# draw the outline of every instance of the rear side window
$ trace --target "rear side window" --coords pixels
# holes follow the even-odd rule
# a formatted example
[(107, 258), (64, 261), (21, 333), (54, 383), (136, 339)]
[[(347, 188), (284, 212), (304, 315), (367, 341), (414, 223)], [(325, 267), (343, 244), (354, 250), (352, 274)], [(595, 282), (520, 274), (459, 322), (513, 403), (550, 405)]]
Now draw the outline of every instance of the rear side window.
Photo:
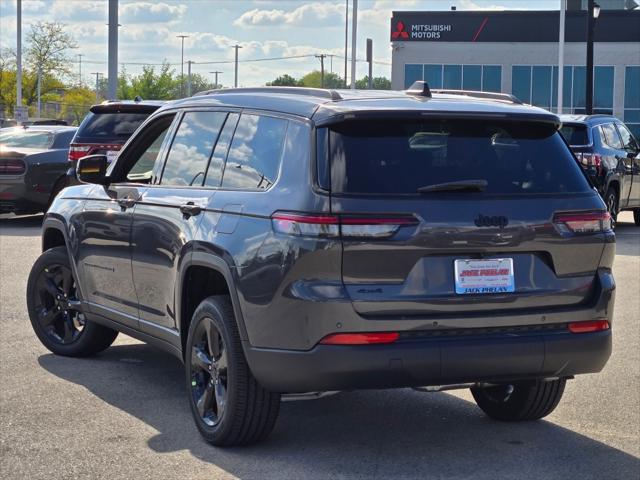
[(240, 118), (230, 148), (224, 172), (222, 184), (223, 188), (254, 190), (266, 190), (275, 182), (278, 173), (288, 121), (278, 118), (248, 114), (243, 114)]
[(605, 143), (609, 146), (613, 148), (622, 149), (622, 143), (614, 125), (612, 124), (602, 124), (601, 127), (604, 138)]
[(77, 137), (91, 137), (107, 139), (126, 139), (131, 136), (150, 114), (148, 113), (127, 113), (123, 112), (119, 113), (96, 113), (90, 112), (83, 121), (78, 130)]
[(561, 134), (569, 145), (574, 146), (580, 146), (589, 145), (590, 143), (587, 132), (587, 128), (586, 125), (580, 124), (564, 124), (560, 130)]
[(487, 185), (483, 192), (490, 194), (528, 194), (574, 192), (588, 192), (590, 187), (568, 148), (553, 127), (530, 123), (453, 120), (434, 120), (430, 121), (355, 121), (333, 126), (330, 134), (331, 184), (333, 193), (358, 194), (416, 194), (419, 188), (445, 183), (469, 180), (485, 180)]
[(180, 186), (202, 186), (206, 168), (214, 146), (226, 117), (226, 112), (217, 112), (199, 111), (197, 112), (187, 112), (182, 119), (168, 154), (161, 180), (161, 185)]

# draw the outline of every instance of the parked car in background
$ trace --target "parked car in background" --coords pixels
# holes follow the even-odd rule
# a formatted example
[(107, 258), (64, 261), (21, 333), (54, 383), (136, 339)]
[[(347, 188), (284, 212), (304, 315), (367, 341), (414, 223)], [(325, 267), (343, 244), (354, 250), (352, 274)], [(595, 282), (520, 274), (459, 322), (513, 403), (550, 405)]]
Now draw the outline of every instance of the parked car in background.
[(490, 417), (506, 421), (536, 420), (552, 412), (562, 397), (567, 380), (579, 374), (600, 372), (611, 354), (615, 282), (611, 271), (616, 243), (605, 204), (586, 179), (558, 131), (559, 117), (501, 94), (432, 94), (425, 82), (417, 82), (409, 92), (343, 91), (278, 87), (218, 90), (168, 104), (148, 118), (109, 167), (105, 154), (80, 158), (77, 169), (81, 185), (66, 189), (55, 200), (43, 222), (42, 254), (32, 268), (27, 287), (28, 310), (34, 331), (46, 347), (58, 355), (85, 356), (107, 349), (120, 331), (169, 351), (185, 362), (185, 384), (196, 425), (206, 440), (216, 445), (248, 444), (266, 438), (276, 422), (281, 393), (412, 387), (427, 392), (469, 387), (479, 407)]
[(66, 174), (69, 165), (68, 156), (69, 145), (78, 127), (60, 126), (30, 126), (0, 129), (0, 213), (26, 214), (44, 212), (58, 193), (66, 184)]
[(608, 115), (563, 115), (561, 118), (563, 125), (560, 131), (603, 198), (614, 221), (621, 210), (633, 210), (635, 224), (640, 227), (640, 145), (631, 132), (618, 118)]
[(165, 102), (155, 101), (144, 101), (140, 99), (132, 101), (107, 101), (91, 107), (89, 112), (80, 125), (70, 147), (69, 159), (75, 169), (75, 162), (80, 158), (87, 155), (100, 154), (106, 155), (110, 162), (114, 160), (122, 146), (149, 115), (159, 108)]

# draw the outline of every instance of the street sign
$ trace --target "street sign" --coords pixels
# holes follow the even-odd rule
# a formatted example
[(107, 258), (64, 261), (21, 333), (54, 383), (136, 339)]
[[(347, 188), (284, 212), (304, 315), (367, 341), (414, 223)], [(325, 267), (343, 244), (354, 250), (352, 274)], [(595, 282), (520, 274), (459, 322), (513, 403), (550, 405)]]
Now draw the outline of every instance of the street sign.
[(14, 109), (14, 116), (15, 120), (19, 123), (22, 123), (28, 121), (28, 107), (26, 106), (15, 106)]

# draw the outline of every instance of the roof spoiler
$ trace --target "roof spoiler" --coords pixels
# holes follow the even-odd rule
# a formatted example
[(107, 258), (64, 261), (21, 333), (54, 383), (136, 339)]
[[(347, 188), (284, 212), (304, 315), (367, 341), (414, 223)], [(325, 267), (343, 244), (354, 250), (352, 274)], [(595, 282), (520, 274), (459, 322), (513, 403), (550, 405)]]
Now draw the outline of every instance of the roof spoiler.
[(467, 90), (445, 89), (436, 89), (431, 91), (440, 94), (446, 94), (466, 96), (476, 98), (496, 100), (503, 101), (515, 104), (523, 104), (522, 100), (511, 94), (491, 92)]

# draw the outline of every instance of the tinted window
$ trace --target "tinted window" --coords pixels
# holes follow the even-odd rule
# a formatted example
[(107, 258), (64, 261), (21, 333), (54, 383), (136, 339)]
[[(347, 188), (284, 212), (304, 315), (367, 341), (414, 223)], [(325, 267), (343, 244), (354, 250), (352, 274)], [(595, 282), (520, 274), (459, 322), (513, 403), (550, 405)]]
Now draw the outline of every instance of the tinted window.
[(563, 124), (560, 132), (568, 144), (574, 146), (578, 146), (587, 145), (590, 143), (589, 140), (586, 126), (582, 124)]
[(128, 139), (150, 114), (148, 113), (94, 113), (90, 112), (80, 125), (77, 136), (80, 137), (92, 137), (113, 138)]
[(20, 128), (3, 133), (0, 133), (0, 144), (11, 147), (34, 148), (49, 148), (52, 143), (53, 136), (50, 132), (36, 131), (28, 131), (20, 127)]
[(419, 187), (454, 181), (485, 179), (488, 183), (486, 194), (586, 192), (589, 187), (575, 160), (555, 129), (535, 124), (481, 121), (433, 121), (426, 122), (350, 122), (332, 128), (330, 139), (332, 190), (337, 193), (382, 194), (416, 194)]
[(130, 170), (126, 176), (128, 181), (138, 182), (143, 181), (147, 182), (151, 179), (154, 166), (161, 149), (161, 147), (168, 133), (171, 123), (169, 120), (164, 127), (160, 131), (158, 135), (144, 151)]
[(187, 112), (182, 119), (170, 149), (162, 176), (161, 185), (183, 186), (202, 185), (206, 168), (218, 135), (226, 117), (226, 113), (222, 112)]
[(616, 124), (622, 140), (623, 148), (635, 152), (638, 148), (638, 146), (630, 131), (626, 127), (625, 125), (621, 124)]
[(622, 144), (619, 136), (613, 124), (603, 124), (601, 127), (604, 137), (605, 143), (609, 146), (613, 148), (622, 148)]
[(242, 115), (238, 123), (229, 152), (223, 178), (222, 186), (226, 188), (251, 189), (267, 189), (276, 181), (287, 125), (286, 120), (271, 117), (254, 115)]
[(221, 182), (225, 159), (228, 151), (230, 142), (236, 127), (238, 121), (239, 115), (235, 113), (228, 114), (228, 116), (217, 142), (209, 164), (205, 181), (205, 186), (215, 187), (219, 187)]

